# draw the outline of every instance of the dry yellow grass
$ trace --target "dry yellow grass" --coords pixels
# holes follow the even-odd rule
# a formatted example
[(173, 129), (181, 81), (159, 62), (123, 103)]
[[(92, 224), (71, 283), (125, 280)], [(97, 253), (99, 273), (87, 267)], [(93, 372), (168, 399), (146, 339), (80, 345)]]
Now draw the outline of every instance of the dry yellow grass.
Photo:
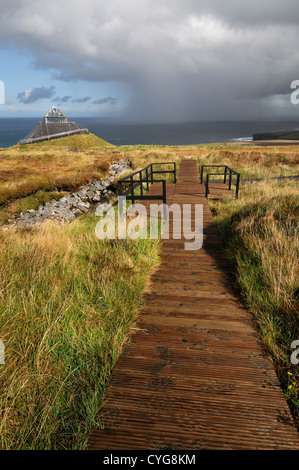
[(102, 164), (106, 159), (118, 159), (122, 156), (108, 144), (104, 146), (102, 141), (91, 134), (80, 136), (82, 140), (81, 145), (78, 135), (45, 143), (22, 146), (19, 145), (0, 152), (0, 204), (6, 203), (16, 198), (23, 197), (41, 190), (45, 191), (62, 190), (71, 190), (92, 180), (102, 177), (107, 171)]

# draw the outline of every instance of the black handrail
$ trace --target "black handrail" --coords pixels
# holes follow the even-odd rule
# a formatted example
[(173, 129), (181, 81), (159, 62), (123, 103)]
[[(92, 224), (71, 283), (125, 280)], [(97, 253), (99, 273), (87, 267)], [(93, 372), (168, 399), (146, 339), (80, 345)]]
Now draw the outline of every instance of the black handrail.
[(206, 175), (205, 190), (205, 197), (207, 197), (210, 192), (209, 189), (209, 177), (212, 176), (219, 175), (224, 177), (223, 183), (226, 184), (227, 176), (229, 177), (229, 190), (231, 190), (232, 180), (232, 176), (236, 174), (236, 199), (238, 199), (239, 192), (240, 178), (240, 173), (237, 172), (228, 166), (226, 165), (218, 165), (212, 164), (214, 165), (202, 165), (201, 168), (201, 185), (203, 182), (203, 174), (204, 168), (210, 167), (213, 168), (224, 168), (224, 172), (222, 173), (207, 173)]
[[(166, 205), (166, 180), (158, 180), (154, 178), (154, 174), (173, 174), (174, 183), (176, 183), (176, 162), (159, 162), (155, 163), (151, 163), (146, 167), (118, 180), (118, 196), (126, 196), (127, 200), (132, 200), (133, 205), (136, 199), (140, 200), (151, 199), (156, 200), (161, 198)], [(144, 195), (143, 188), (144, 182), (148, 191), (149, 188), (149, 184), (158, 183), (162, 183), (162, 195)], [(154, 169), (155, 165), (173, 165), (173, 170), (160, 170)], [(140, 195), (135, 195), (135, 189), (140, 187)], [(127, 184), (129, 185), (128, 189), (123, 190), (122, 184)]]

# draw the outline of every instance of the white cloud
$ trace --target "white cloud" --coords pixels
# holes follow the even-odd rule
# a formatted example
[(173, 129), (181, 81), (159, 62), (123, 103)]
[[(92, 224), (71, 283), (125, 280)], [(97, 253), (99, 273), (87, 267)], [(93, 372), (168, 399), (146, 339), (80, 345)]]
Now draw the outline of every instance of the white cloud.
[(48, 99), (53, 97), (55, 93), (55, 88), (56, 87), (52, 86), (48, 88), (46, 87), (35, 87), (24, 91), (19, 93), (17, 97), (20, 102), (24, 104), (30, 104), (38, 101), (41, 99), (48, 98)]

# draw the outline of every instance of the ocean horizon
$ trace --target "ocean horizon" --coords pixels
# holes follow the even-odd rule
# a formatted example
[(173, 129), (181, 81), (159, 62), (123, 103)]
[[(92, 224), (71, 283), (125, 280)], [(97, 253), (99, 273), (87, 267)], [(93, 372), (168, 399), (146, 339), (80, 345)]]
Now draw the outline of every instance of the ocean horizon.
[[(69, 121), (74, 121), (84, 127), (88, 128), (90, 132), (116, 146), (129, 145), (197, 145), (197, 144), (241, 141), (251, 141), (253, 133), (262, 132), (269, 132), (291, 130), (299, 130), (299, 125), (298, 121), (293, 119), (275, 120), (227, 121), (203, 121), (184, 123), (162, 124), (128, 124), (112, 122), (107, 122), (102, 118), (69, 117)], [(27, 135), (42, 118), (0, 118), (0, 147), (5, 148), (16, 144)]]

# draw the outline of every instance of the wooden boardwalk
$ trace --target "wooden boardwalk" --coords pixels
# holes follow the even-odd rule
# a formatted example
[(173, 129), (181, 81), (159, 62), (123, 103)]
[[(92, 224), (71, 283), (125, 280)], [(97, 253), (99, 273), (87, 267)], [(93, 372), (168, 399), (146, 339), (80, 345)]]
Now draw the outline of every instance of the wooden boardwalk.
[(189, 204), (204, 204), (204, 243), (202, 249), (195, 251), (185, 251), (184, 246), (185, 239), (176, 240), (172, 239), (163, 241), (162, 263), (152, 278), (151, 291), (146, 297), (146, 307), (140, 314), (137, 331), (116, 365), (109, 385), (108, 400), (103, 409), (101, 416), (104, 430), (93, 430), (89, 439), (89, 449), (149, 450), (168, 449), (187, 450), (212, 449), (299, 449), (299, 439), (271, 361), (263, 351), (260, 341), (251, 322), (249, 313), (239, 305), (238, 299), (231, 287), (232, 283), (219, 234), (203, 194), (204, 190), (198, 179), (196, 161), (185, 160), (181, 163), (177, 184), (168, 186), (168, 203)]

